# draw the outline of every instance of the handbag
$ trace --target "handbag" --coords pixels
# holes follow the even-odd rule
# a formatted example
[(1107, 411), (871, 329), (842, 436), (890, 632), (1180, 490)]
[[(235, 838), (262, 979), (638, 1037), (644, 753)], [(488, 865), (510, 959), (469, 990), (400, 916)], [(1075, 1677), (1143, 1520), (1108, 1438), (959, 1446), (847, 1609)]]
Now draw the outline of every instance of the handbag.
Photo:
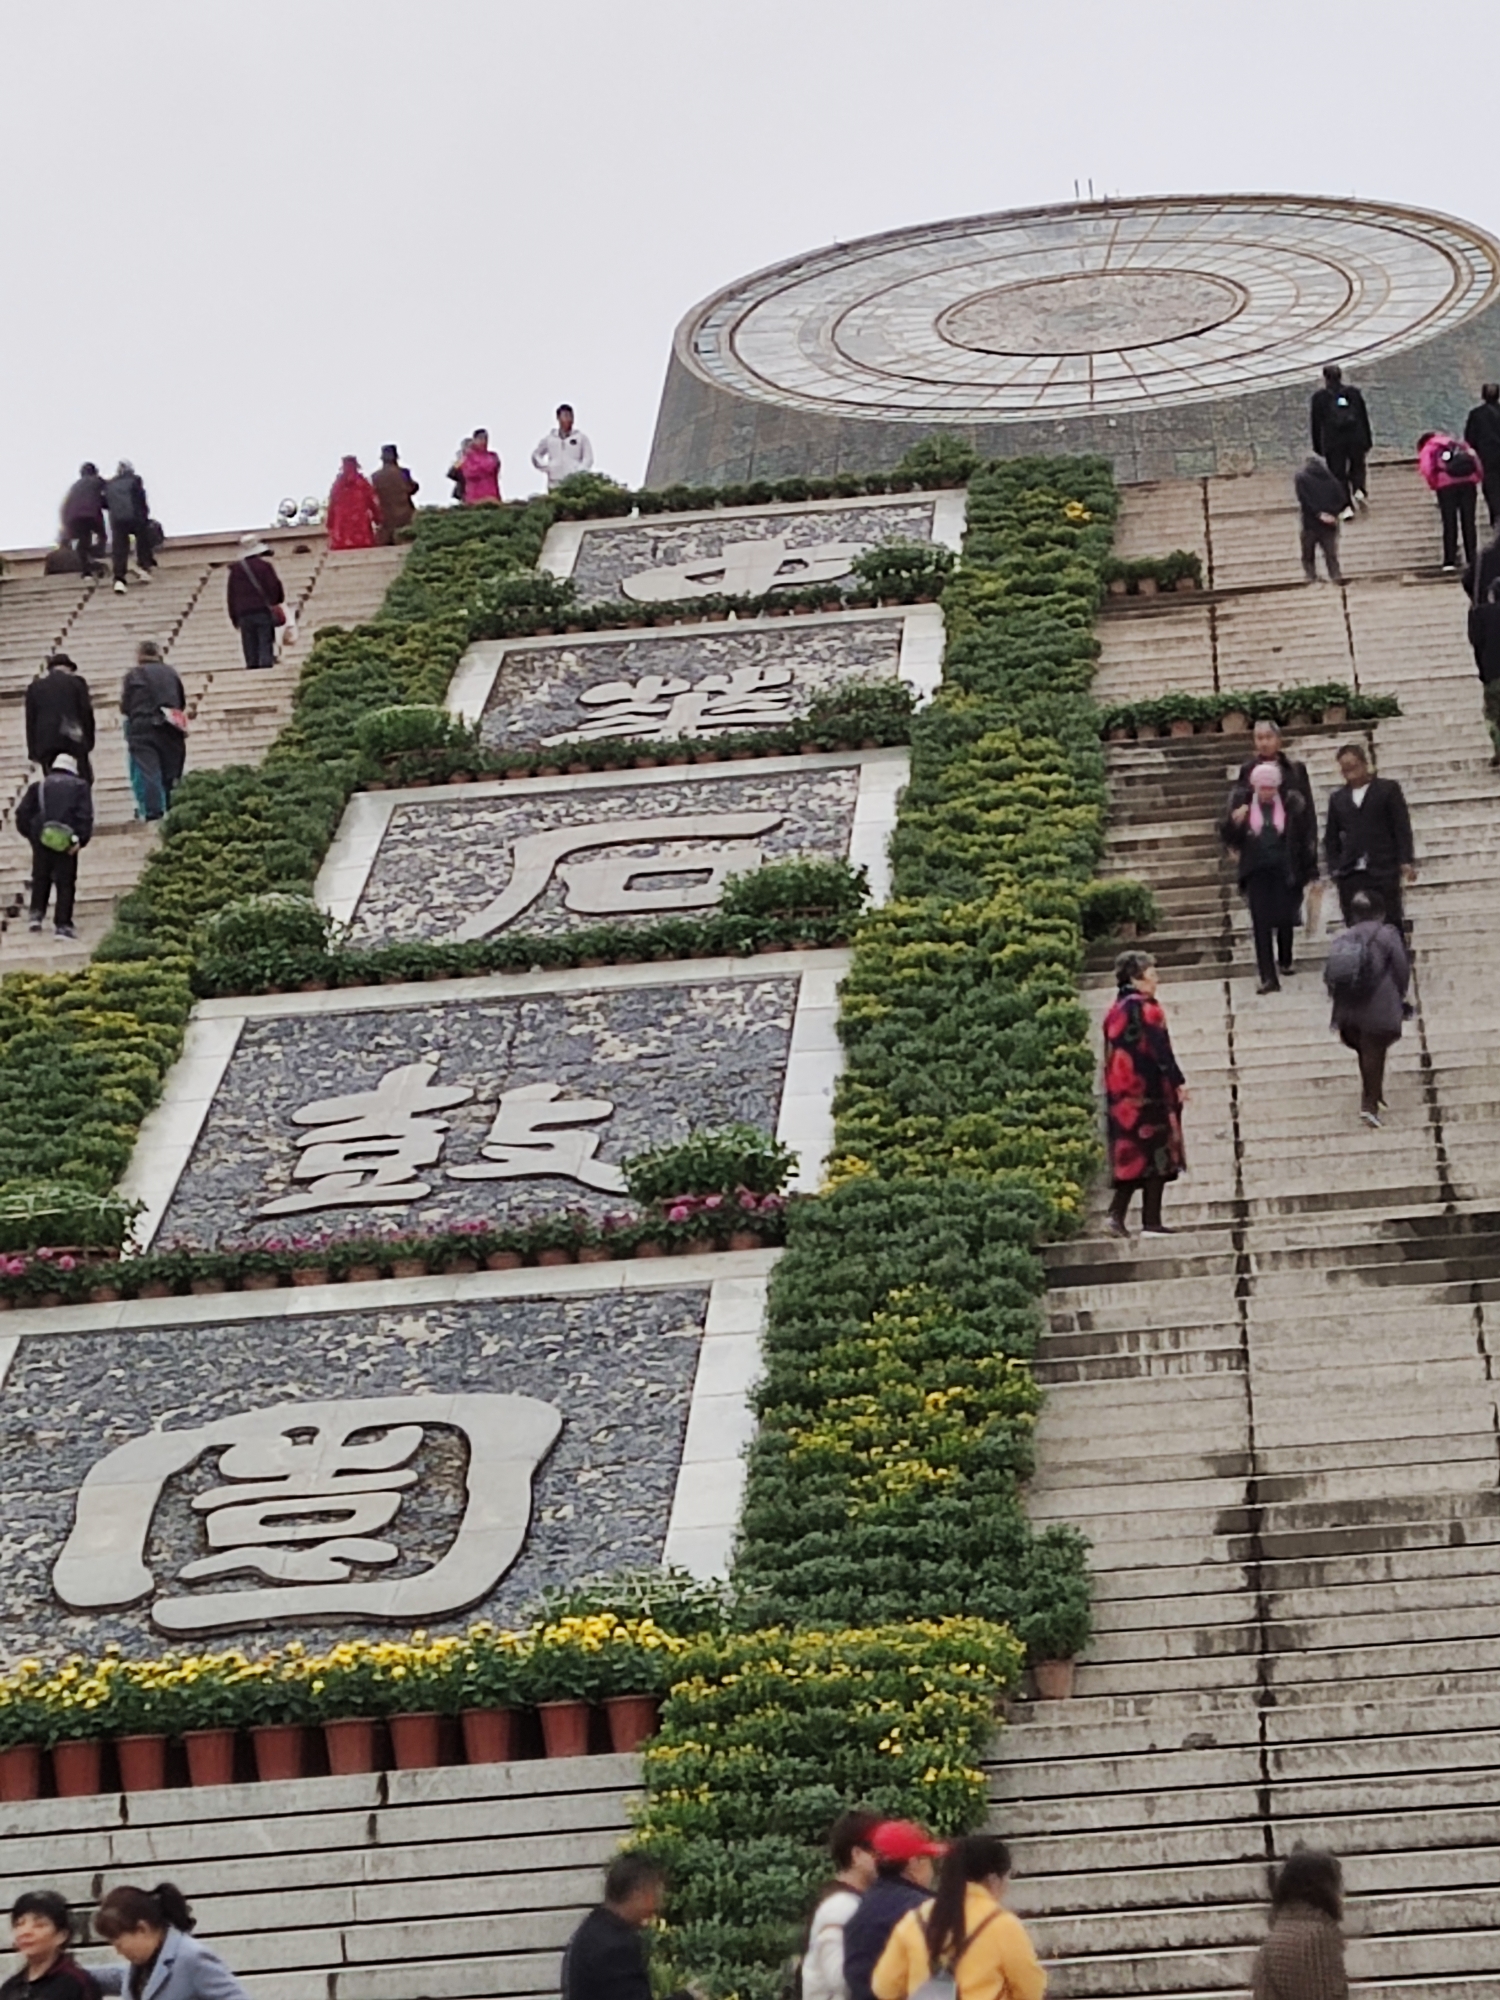
[(190, 718), (185, 710), (169, 706), (161, 706), (159, 713), (162, 721), (185, 737), (189, 732), (190, 726)]

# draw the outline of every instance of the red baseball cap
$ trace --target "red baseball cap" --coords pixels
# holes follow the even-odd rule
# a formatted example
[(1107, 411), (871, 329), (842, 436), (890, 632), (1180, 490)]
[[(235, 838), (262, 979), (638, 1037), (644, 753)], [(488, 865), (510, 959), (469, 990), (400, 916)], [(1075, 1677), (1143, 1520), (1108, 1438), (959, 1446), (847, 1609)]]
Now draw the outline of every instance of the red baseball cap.
[(903, 1820), (893, 1820), (879, 1823), (871, 1832), (869, 1844), (878, 1859), (906, 1862), (919, 1857), (940, 1857), (946, 1853), (946, 1844), (935, 1841), (916, 1823)]

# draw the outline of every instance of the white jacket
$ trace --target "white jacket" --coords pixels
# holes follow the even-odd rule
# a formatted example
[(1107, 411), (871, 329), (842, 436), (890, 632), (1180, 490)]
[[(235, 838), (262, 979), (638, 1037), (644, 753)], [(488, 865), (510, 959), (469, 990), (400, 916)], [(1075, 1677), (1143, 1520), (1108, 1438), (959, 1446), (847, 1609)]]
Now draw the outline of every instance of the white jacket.
[(849, 1919), (860, 1905), (858, 1891), (840, 1885), (823, 1898), (814, 1915), (802, 1966), (802, 2000), (848, 2000), (848, 1987), (844, 1977), (844, 1931)]
[(533, 451), (531, 462), (535, 468), (546, 472), (549, 490), (573, 474), (589, 471), (593, 465), (593, 453), (589, 438), (575, 426), (565, 437), (556, 427), (544, 437)]

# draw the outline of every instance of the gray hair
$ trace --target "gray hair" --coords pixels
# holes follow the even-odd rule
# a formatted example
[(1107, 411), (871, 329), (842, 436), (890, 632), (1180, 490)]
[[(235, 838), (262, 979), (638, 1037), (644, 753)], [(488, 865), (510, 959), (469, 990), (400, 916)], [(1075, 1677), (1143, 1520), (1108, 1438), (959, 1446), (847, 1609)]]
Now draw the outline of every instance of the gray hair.
[(157, 660), (162, 660), (162, 651), (159, 643), (151, 639), (143, 639), (138, 643), (137, 652), (138, 661)]
[(1122, 993), (1134, 986), (1141, 976), (1155, 965), (1155, 961), (1151, 954), (1142, 950), (1131, 950), (1120, 953), (1116, 958), (1114, 968), (1118, 991)]

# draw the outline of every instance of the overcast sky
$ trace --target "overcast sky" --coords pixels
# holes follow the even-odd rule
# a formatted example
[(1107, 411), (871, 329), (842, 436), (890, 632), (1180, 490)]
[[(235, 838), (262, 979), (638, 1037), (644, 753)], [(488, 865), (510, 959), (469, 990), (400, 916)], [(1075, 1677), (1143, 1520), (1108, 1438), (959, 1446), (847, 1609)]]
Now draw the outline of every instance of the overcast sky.
[(458, 437), (483, 422), (503, 457), (506, 495), (534, 489), (528, 454), (562, 398), (574, 402), (604, 469), (630, 481), (643, 474), (673, 326), (699, 297), (754, 268), (835, 240), (945, 217), (1072, 198), (1075, 178), (1110, 193), (1281, 191), (1403, 200), (1500, 227), (1500, 208), (1465, 74), (1486, 16), (1477, 6), (1367, 0), (1348, 20), (1280, 0), (382, 0), (152, 0), (144, 6), (5, 0), (0, 79), (0, 446), (0, 547), (50, 540), (58, 501), (81, 459), (134, 458), (168, 533), (269, 522), (281, 497), (325, 490), (345, 450), (370, 463), (394, 440), (434, 499)]

